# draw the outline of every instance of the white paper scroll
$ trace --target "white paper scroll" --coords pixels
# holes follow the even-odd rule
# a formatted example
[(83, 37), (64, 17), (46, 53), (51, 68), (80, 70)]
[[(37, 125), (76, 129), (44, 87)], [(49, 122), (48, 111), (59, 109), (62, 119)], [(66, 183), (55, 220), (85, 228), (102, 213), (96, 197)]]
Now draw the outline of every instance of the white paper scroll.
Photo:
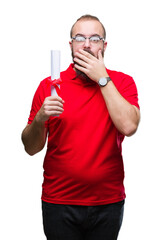
[[(58, 50), (51, 50), (51, 80), (59, 79), (60, 77), (60, 51)], [(58, 95), (54, 86), (51, 86), (51, 96)], [(59, 84), (58, 85), (60, 88)]]

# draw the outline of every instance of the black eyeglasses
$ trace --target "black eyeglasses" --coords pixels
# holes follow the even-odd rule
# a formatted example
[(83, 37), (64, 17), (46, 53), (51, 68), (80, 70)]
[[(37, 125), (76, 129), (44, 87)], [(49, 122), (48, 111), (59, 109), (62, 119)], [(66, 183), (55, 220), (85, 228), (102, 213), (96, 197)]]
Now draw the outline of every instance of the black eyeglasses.
[(77, 35), (74, 37), (71, 38), (76, 41), (78, 43), (83, 43), (87, 40), (85, 39), (90, 39), (88, 40), (92, 43), (97, 43), (102, 40), (104, 42), (105, 41), (104, 38), (101, 37), (97, 35), (89, 36), (91, 37), (86, 37), (82, 35)]

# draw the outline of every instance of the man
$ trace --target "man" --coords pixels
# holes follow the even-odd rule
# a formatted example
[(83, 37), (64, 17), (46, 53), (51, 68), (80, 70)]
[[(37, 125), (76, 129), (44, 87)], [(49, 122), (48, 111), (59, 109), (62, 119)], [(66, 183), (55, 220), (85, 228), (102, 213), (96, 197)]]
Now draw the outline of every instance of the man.
[(124, 136), (130, 136), (136, 132), (140, 117), (137, 90), (132, 77), (120, 72), (112, 71), (105, 68), (103, 57), (107, 46), (105, 29), (99, 19), (90, 15), (84, 15), (76, 21), (71, 30), (71, 39), (70, 46), (72, 53), (74, 64), (71, 64), (67, 70), (61, 73), (60, 96), (50, 96), (50, 91), (49, 78), (43, 80), (40, 84), (35, 94), (28, 123), (22, 134), (22, 139), (26, 150), (28, 154), (33, 155), (43, 149), (48, 135), (48, 143), (47, 150), (44, 162), (44, 178), (42, 196), (43, 222), (45, 234), (48, 240), (84, 240), (112, 240), (116, 240), (122, 223), (125, 194), (123, 183), (124, 173), (121, 146)]

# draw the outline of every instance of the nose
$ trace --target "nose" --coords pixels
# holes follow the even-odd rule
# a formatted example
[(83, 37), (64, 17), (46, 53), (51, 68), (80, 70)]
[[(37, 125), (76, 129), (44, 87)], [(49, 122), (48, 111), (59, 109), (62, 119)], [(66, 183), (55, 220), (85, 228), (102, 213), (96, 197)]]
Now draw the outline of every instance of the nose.
[(84, 43), (84, 47), (86, 48), (89, 48), (90, 46), (90, 41), (87, 37)]

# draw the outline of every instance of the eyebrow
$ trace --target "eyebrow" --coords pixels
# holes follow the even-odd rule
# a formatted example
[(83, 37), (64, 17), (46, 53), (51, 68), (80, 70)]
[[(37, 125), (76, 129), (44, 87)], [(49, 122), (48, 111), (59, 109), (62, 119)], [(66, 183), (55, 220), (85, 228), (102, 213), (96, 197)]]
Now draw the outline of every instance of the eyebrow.
[[(84, 34), (78, 33), (74, 36), (79, 36), (77, 35), (81, 36), (86, 37)], [(95, 33), (95, 34), (90, 35), (89, 37), (95, 36), (99, 36), (100, 38), (100, 35)]]

